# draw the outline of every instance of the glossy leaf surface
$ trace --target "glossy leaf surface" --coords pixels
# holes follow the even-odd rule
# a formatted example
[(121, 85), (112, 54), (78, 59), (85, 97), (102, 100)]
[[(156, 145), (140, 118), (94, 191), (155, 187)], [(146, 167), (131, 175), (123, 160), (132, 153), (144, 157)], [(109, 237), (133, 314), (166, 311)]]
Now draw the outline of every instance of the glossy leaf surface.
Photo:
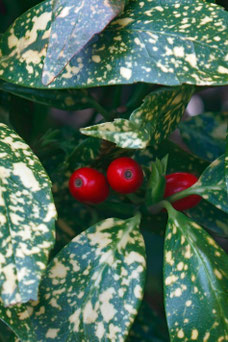
[(196, 184), (192, 187), (201, 187), (200, 195), (209, 202), (214, 205), (219, 209), (224, 211), (224, 212), (228, 213), (228, 204), (227, 191), (225, 181), (225, 156), (223, 155), (217, 159), (207, 167), (207, 168), (203, 173)]
[(107, 1), (103, 0), (94, 0), (86, 1), (80, 0), (76, 2), (73, 0), (55, 0), (53, 4), (53, 9), (51, 30), (47, 52), (44, 64), (43, 75), (43, 83), (47, 85), (60, 73), (73, 57), (75, 55), (92, 39), (94, 35), (102, 31), (109, 23), (113, 19), (123, 10), (124, 6), (125, 0), (111, 0)]
[[(72, 88), (141, 82), (155, 83), (167, 85), (177, 85), (185, 83), (203, 85), (217, 85), (226, 84), (228, 79), (228, 71), (227, 58), (228, 48), (226, 44), (228, 35), (227, 24), (228, 13), (218, 6), (201, 0), (183, 0), (182, 2), (171, 0), (162, 4), (159, 0), (141, 2), (137, 0), (132, 0), (125, 9), (124, 13), (110, 24), (104, 32), (97, 36), (79, 53), (71, 61), (56, 80), (50, 86), (56, 88)], [(1, 62), (0, 75), (4, 80), (24, 86), (40, 88), (44, 87), (41, 80), (43, 65), (49, 38), (53, 4), (52, 0), (46, 0), (27, 12), (19, 18), (15, 22), (3, 36), (1, 43)]]
[(88, 96), (87, 90), (49, 90), (28, 88), (15, 85), (16, 84), (0, 81), (0, 89), (11, 94), (21, 97), (34, 102), (57, 108), (64, 110), (76, 110), (88, 108), (93, 107), (94, 99)]
[(54, 224), (56, 212), (51, 193), (51, 185), (50, 181), (37, 157), (33, 153), (29, 147), (15, 132), (3, 124), (0, 124), (0, 215), (1, 237), (0, 241), (1, 249), (1, 270), (0, 277), (1, 297), (5, 305), (7, 306), (17, 303), (26, 302), (31, 299), (36, 300), (39, 283), (47, 262), (49, 252), (54, 243)]
[(228, 257), (225, 253), (215, 242), (208, 233), (197, 224), (181, 213), (171, 209), (169, 215), (165, 240), (164, 280), (165, 300), (166, 312), (170, 335), (172, 342), (181, 341), (205, 341), (209, 342), (220, 341), (225, 341), (228, 333), (227, 319), (228, 317), (228, 308), (226, 304), (227, 292)]
[(163, 88), (155, 91), (146, 96), (142, 105), (133, 112), (128, 120), (124, 119), (115, 119), (114, 122), (108, 122), (85, 128), (80, 130), (82, 133), (90, 136), (97, 137), (110, 141), (123, 148), (128, 148), (141, 149), (146, 147), (151, 140), (153, 144), (157, 144), (168, 136), (176, 127), (180, 121), (186, 107), (193, 93), (193, 87), (187, 86), (180, 86), (182, 87), (170, 88)]
[(176, 144), (168, 139), (160, 143), (159, 147), (150, 145), (144, 150), (139, 150), (135, 152), (135, 157), (138, 162), (143, 164), (149, 166), (152, 160), (156, 158), (162, 158), (168, 154), (169, 158), (167, 168), (167, 173), (180, 172), (188, 172), (193, 173), (197, 176), (200, 176), (201, 174), (209, 164), (208, 162), (203, 160), (191, 153), (185, 151)]
[(228, 237), (228, 214), (218, 209), (207, 201), (203, 199), (202, 199), (200, 203), (198, 205), (191, 209), (185, 212), (187, 215), (199, 224), (204, 228), (217, 236), (226, 237)]
[[(31, 342), (56, 341), (124, 341), (136, 314), (142, 298), (145, 273), (145, 248), (143, 239), (139, 229), (139, 215), (127, 220), (108, 219), (91, 227), (72, 240), (50, 263), (43, 278), (40, 288), (39, 302), (34, 303), (32, 312), (27, 311), (28, 315), (24, 317), (30, 327), (29, 331), (34, 329), (36, 337)], [(13, 321), (12, 325), (18, 325), (19, 321)], [(18, 336), (24, 341), (19, 331)], [(23, 317), (21, 317), (21, 323), (23, 323)], [(28, 337), (25, 341), (30, 341)], [(52, 317), (50, 326), (50, 317)]]
[(203, 113), (181, 123), (179, 127), (183, 139), (186, 144), (192, 152), (204, 159), (212, 162), (214, 160), (224, 153), (225, 149), (225, 142), (227, 123), (224, 115), (220, 113)]

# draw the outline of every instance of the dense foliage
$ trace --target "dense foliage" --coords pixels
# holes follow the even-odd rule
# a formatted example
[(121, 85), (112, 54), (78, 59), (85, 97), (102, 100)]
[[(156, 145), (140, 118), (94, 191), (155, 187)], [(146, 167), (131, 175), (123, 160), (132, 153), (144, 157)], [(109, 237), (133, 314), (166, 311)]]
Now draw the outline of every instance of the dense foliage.
[[(205, 113), (186, 119), (186, 108), (192, 97), (205, 96), (204, 102), (210, 101), (209, 87), (218, 94), (227, 90), (228, 80), (228, 15), (225, 2), (208, 0), (46, 0), (0, 0), (0, 212), (0, 342), (74, 342), (164, 342), (173, 341), (224, 342), (228, 340), (228, 258), (225, 251), (228, 234), (228, 157), (227, 114), (219, 99), (214, 107), (205, 105)], [(181, 144), (177, 143), (172, 133), (177, 130)], [(182, 174), (181, 183), (175, 182), (178, 172)]]

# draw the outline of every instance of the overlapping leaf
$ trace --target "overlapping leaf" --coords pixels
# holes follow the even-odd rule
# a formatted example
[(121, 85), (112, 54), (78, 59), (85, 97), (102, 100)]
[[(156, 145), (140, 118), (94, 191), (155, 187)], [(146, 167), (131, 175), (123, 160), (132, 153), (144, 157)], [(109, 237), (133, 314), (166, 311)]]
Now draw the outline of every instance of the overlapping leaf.
[[(142, 236), (139, 231), (139, 216), (126, 220), (108, 219), (97, 224), (79, 235), (62, 250), (51, 262), (41, 283), (39, 301), (28, 306), (23, 315), (13, 316), (10, 324), (20, 338), (24, 341), (37, 342), (54, 340), (59, 341), (72, 340), (83, 341), (124, 341), (136, 314), (143, 295), (143, 291), (145, 264), (145, 248)], [(21, 319), (21, 325), (28, 323), (28, 332), (34, 331), (36, 337), (23, 337), (18, 323)], [(14, 306), (11, 311), (16, 314), (17, 310)], [(0, 309), (2, 315), (6, 318), (6, 313)]]
[(193, 173), (197, 176), (200, 176), (201, 174), (209, 164), (208, 162), (203, 160), (191, 153), (185, 151), (173, 142), (167, 139), (161, 143), (158, 147), (151, 145), (148, 146), (147, 149), (141, 150), (137, 150), (134, 155), (134, 158), (141, 164), (149, 166), (152, 160), (156, 158), (163, 158), (167, 153), (169, 157), (167, 168), (167, 173), (170, 173), (180, 171)]
[[(161, 4), (160, 0), (151, 1), (147, 0), (143, 2), (131, 0), (122, 15), (111, 23), (104, 32), (97, 36), (79, 53), (71, 61), (56, 80), (50, 86), (56, 88), (70, 88), (117, 84), (126, 84), (140, 81), (170, 85), (176, 85), (185, 83), (203, 85), (218, 84), (226, 84), (228, 79), (228, 64), (227, 60), (228, 48), (226, 43), (228, 36), (227, 23), (228, 13), (218, 6), (201, 0), (185, 0), (181, 1), (173, 0)], [(0, 76), (7, 81), (25, 86), (43, 88), (41, 77), (50, 31), (53, 1), (46, 0), (18, 18), (4, 35), (1, 44), (1, 61)]]
[(88, 96), (87, 90), (48, 90), (28, 88), (15, 85), (11, 83), (0, 81), (0, 89), (6, 92), (8, 92), (14, 95), (19, 96), (28, 100), (38, 103), (64, 110), (77, 110), (82, 109), (89, 108), (94, 106), (95, 101), (92, 97)]
[(108, 122), (93, 126), (84, 128), (80, 130), (83, 134), (91, 136), (98, 137), (113, 142), (119, 147), (126, 148), (142, 149), (146, 147), (151, 140), (153, 144), (157, 144), (167, 137), (176, 127), (180, 121), (185, 108), (189, 101), (193, 93), (193, 87), (187, 86), (180, 86), (182, 87), (160, 89), (153, 92), (146, 96), (142, 105), (133, 112), (128, 120), (124, 119), (117, 119), (112, 122)]
[(112, 122), (108, 122), (80, 129), (81, 133), (86, 135), (95, 137), (99, 138), (115, 143), (118, 147), (135, 149), (140, 148), (142, 149), (146, 147), (150, 140), (150, 132), (146, 129), (139, 127), (133, 122), (129, 120), (123, 119), (116, 119)]
[(80, 0), (76, 2), (73, 0), (55, 0), (53, 4), (53, 13), (50, 37), (46, 56), (44, 64), (43, 75), (43, 80), (44, 84), (49, 84), (60, 73), (73, 57), (75, 55), (91, 40), (94, 35), (99, 33), (108, 25), (110, 21), (118, 15), (124, 9), (125, 0), (111, 0), (107, 1), (103, 0), (94, 0), (86, 1)]
[(12, 130), (3, 124), (0, 124), (0, 216), (1, 235), (0, 244), (1, 248), (0, 261), (1, 268), (0, 277), (1, 298), (6, 306), (17, 303), (26, 302), (31, 299), (36, 300), (39, 283), (47, 262), (49, 252), (54, 243), (54, 222), (56, 214), (51, 192), (51, 184), (42, 166), (27, 144)]
[(198, 188), (197, 194), (198, 192), (202, 197), (215, 206), (219, 209), (224, 211), (224, 212), (228, 213), (228, 204), (227, 191), (225, 181), (225, 156), (223, 155), (217, 159), (207, 167), (207, 168), (203, 173), (198, 181), (192, 188)]
[(219, 236), (224, 237), (228, 237), (228, 215), (211, 204), (205, 200), (202, 199), (200, 203), (198, 205), (191, 209), (185, 212), (187, 215), (199, 224), (204, 228), (216, 235)]
[(204, 113), (189, 119), (183, 122), (179, 125), (180, 131), (184, 141), (191, 151), (202, 158), (206, 160), (212, 161), (219, 157), (225, 150), (225, 139), (227, 124), (225, 116), (220, 113)]
[(172, 342), (189, 341), (205, 341), (210, 342), (226, 340), (228, 332), (227, 320), (228, 316), (227, 297), (227, 291), (228, 257), (225, 253), (215, 242), (208, 233), (197, 224), (181, 213), (173, 210), (169, 214), (165, 241), (164, 282), (166, 314), (169, 328), (170, 336)]

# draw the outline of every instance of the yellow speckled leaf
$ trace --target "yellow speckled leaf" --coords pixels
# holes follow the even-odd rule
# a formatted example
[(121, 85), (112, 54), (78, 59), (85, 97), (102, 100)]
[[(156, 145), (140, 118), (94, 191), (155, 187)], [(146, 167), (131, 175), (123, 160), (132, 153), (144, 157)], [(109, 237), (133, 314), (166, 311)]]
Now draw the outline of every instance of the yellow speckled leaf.
[(38, 288), (42, 273), (45, 270), (49, 252), (54, 243), (54, 224), (56, 212), (51, 193), (51, 184), (40, 162), (29, 147), (14, 131), (10, 129), (4, 124), (0, 124), (0, 251), (0, 292), (4, 305), (8, 306), (17, 303), (24, 303), (31, 299), (36, 300)]
[(145, 148), (152, 140), (152, 144), (157, 144), (170, 135), (180, 121), (187, 105), (194, 91), (194, 87), (188, 86), (179, 86), (181, 87), (169, 88), (164, 88), (156, 90), (145, 97), (142, 105), (133, 112), (128, 120), (124, 119), (115, 119), (114, 122), (108, 122), (80, 129), (83, 134), (99, 138), (110, 141), (123, 148), (141, 149)]
[[(71, 61), (50, 86), (54, 88), (74, 88), (116, 84), (126, 84), (138, 82), (156, 83), (167, 85), (179, 85), (184, 83), (202, 85), (217, 85), (228, 84), (228, 31), (227, 27), (228, 13), (218, 6), (201, 0), (174, 0), (164, 1), (156, 0), (152, 1), (148, 0), (141, 1), (131, 0), (126, 7), (122, 15), (116, 19), (101, 33), (93, 38)], [(7, 81), (25, 86), (40, 88), (44, 87), (41, 78), (50, 32), (53, 4), (52, 0), (46, 0), (27, 12), (19, 18), (15, 22), (3, 36), (1, 43), (0, 77)]]
[(81, 0), (55, 0), (53, 8), (53, 16), (49, 41), (46, 58), (45, 59), (43, 73), (43, 80), (44, 84), (49, 84), (60, 73), (73, 57), (75, 55), (92, 39), (94, 35), (99, 33), (108, 25), (110, 21), (120, 13), (124, 9), (125, 0), (91, 0), (87, 1)]
[[(91, 227), (76, 237), (52, 260), (47, 269), (40, 286), (39, 301), (32, 303), (32, 311), (29, 303), (24, 315), (16, 319), (17, 308), (12, 308), (11, 311), (15, 319), (10, 322), (9, 318), (0, 306), (0, 312), (21, 339), (27, 342), (48, 342), (52, 341), (59, 342), (67, 341), (104, 342), (124, 342), (136, 315), (143, 296), (143, 289), (145, 274), (145, 248), (143, 238), (139, 230), (140, 217), (137, 215), (130, 219), (124, 220), (109, 218)], [(23, 338), (19, 324), (20, 318), (22, 324), (27, 323), (28, 334), (31, 329), (36, 335), (35, 339)]]
[(197, 183), (192, 187), (193, 191), (196, 189), (196, 193), (200, 194), (203, 198), (215, 206), (219, 209), (227, 213), (228, 213), (228, 201), (226, 185), (225, 180), (225, 155), (222, 155), (211, 163), (202, 174)]
[(164, 255), (164, 284), (166, 313), (170, 336), (172, 342), (187, 342), (191, 341), (206, 342), (223, 342), (227, 341), (228, 335), (228, 327), (227, 323), (228, 317), (227, 295), (228, 273), (228, 256), (216, 243), (213, 239), (204, 229), (181, 213), (169, 208), (169, 216), (166, 233)]

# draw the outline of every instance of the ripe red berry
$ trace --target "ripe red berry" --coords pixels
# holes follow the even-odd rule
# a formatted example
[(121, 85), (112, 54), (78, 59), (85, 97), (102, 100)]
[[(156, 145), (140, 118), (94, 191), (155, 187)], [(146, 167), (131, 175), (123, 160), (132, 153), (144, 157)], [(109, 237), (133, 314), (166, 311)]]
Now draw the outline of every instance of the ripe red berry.
[(107, 169), (107, 175), (108, 181), (113, 190), (117, 192), (125, 194), (135, 192), (141, 185), (143, 181), (143, 174), (142, 170), (140, 166), (137, 162), (132, 159), (128, 157), (123, 157), (113, 160)]
[[(164, 197), (165, 198), (172, 195), (176, 193), (184, 190), (190, 187), (198, 181), (198, 178), (192, 174), (183, 172), (177, 172), (167, 175), (166, 176), (166, 185)], [(197, 205), (200, 201), (201, 197), (197, 195), (190, 195), (182, 199), (176, 201), (172, 203), (173, 207), (177, 210), (181, 211), (186, 210), (192, 208)]]
[(98, 171), (92, 168), (87, 167), (83, 167), (78, 169), (74, 171), (70, 178), (69, 183), (69, 189), (71, 193), (78, 201), (86, 203), (99, 203), (103, 201), (107, 198), (109, 193), (109, 189), (108, 184), (104, 175)]

